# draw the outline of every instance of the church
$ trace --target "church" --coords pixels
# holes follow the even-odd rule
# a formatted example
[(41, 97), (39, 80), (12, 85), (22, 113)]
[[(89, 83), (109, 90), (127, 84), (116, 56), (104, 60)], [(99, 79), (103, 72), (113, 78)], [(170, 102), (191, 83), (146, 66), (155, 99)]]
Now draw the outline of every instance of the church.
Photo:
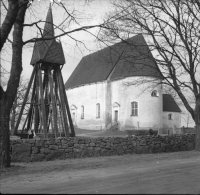
[(70, 110), (74, 126), (82, 129), (95, 130), (108, 130), (115, 126), (121, 131), (128, 130), (148, 130), (150, 129), (157, 130), (169, 129), (173, 134), (176, 130), (181, 128), (181, 111), (171, 95), (162, 93), (162, 77), (160, 71), (142, 34), (138, 34), (138, 35), (121, 42), (115, 44), (83, 57), (65, 84)]

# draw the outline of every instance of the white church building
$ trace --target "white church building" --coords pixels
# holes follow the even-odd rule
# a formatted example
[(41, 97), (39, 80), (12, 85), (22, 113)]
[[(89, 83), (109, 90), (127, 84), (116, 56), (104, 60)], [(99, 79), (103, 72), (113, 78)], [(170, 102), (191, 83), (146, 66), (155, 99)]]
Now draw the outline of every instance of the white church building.
[(153, 130), (168, 129), (174, 130), (181, 128), (181, 111), (171, 95), (162, 93), (162, 78), (160, 72), (147, 44), (142, 34), (137, 35), (122, 42), (118, 43), (83, 57), (65, 84), (66, 91), (70, 108), (72, 119), (75, 126), (82, 129), (99, 130), (107, 130), (117, 125), (119, 130), (126, 130), (135, 129), (142, 130), (155, 129)]

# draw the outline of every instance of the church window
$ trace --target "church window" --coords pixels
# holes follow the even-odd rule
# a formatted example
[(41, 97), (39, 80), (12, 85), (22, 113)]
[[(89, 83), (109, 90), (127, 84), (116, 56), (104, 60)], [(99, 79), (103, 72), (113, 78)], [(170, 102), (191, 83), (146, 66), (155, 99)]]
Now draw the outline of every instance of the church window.
[(133, 101), (132, 103), (131, 101), (131, 116), (138, 116), (138, 102)]
[(100, 104), (98, 102), (96, 105), (96, 118), (100, 118)]
[(168, 115), (168, 120), (172, 120), (172, 114), (170, 112)]
[(84, 119), (84, 106), (81, 106), (81, 119)]
[(152, 97), (158, 97), (159, 96), (157, 91), (155, 90), (153, 90), (151, 94)]

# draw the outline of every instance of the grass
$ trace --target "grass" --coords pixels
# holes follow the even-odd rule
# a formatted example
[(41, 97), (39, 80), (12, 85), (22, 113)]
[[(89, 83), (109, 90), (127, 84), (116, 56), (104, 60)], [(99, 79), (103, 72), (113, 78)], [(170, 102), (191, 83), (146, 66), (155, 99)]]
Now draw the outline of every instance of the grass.
[(81, 136), (94, 137), (92, 136), (99, 137), (124, 137), (128, 134), (124, 131), (114, 131), (98, 130), (87, 130), (83, 129), (75, 128), (75, 132), (77, 136)]

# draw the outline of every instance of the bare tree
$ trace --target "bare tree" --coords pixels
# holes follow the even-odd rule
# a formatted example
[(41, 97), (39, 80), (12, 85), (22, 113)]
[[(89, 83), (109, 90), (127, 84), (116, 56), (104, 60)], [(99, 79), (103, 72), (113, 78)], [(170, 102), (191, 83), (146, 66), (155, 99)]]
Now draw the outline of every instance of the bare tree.
[[(146, 37), (149, 47), (153, 53), (163, 79), (161, 83), (168, 85), (174, 89), (195, 122), (196, 128), (196, 150), (200, 151), (200, 29), (200, 5), (199, 0), (192, 0), (190, 1), (182, 0), (119, 0), (117, 1), (113, 1), (113, 5), (116, 9), (108, 14), (106, 18), (110, 23), (107, 23), (101, 37), (110, 41), (123, 40), (125, 43), (127, 38), (134, 35), (134, 34), (143, 33)], [(190, 103), (190, 99), (191, 95), (195, 104), (194, 108)]]
[[(10, 74), (6, 90), (0, 85), (0, 157), (0, 161), (3, 166), (8, 167), (10, 166), (10, 138), (9, 123), (10, 113), (16, 98), (17, 90), (19, 86), (22, 69), (22, 51), (24, 46), (30, 47), (34, 42), (44, 40), (55, 39), (59, 37), (64, 35), (68, 36), (73, 39), (72, 33), (79, 31), (86, 31), (89, 29), (96, 27), (100, 27), (103, 25), (81, 26), (78, 22), (78, 11), (76, 10), (69, 11), (66, 6), (66, 2), (62, 2), (54, 1), (55, 4), (64, 10), (62, 22), (58, 26), (54, 25), (57, 30), (60, 32), (52, 38), (45, 38), (32, 37), (26, 40), (25, 41), (23, 35), (24, 31), (24, 27), (31, 28), (37, 28), (39, 33), (42, 34), (44, 23), (41, 19), (37, 20), (36, 19), (37, 12), (39, 8), (37, 5), (40, 2), (36, 1), (26, 0), (2, 0), (1, 5), (4, 9), (5, 17), (2, 23), (0, 31), (1, 35), (1, 43), (0, 47), (1, 51), (3, 50), (7, 39), (12, 45), (12, 58)], [(68, 31), (65, 29), (70, 27), (72, 23), (76, 23), (79, 27)], [(32, 16), (29, 19), (27, 16), (28, 14)], [(80, 41), (74, 39), (77, 43)], [(34, 9), (36, 5), (37, 9)], [(87, 3), (89, 1), (84, 1)], [(11, 30), (13, 31), (11, 35)]]
[[(18, 89), (17, 88), (17, 93), (11, 109), (10, 118), (10, 129), (12, 133), (11, 134), (15, 131), (14, 130), (15, 124), (18, 118), (21, 107), (25, 96), (25, 93), (27, 89), (28, 84), (28, 80), (26, 80), (22, 77), (21, 77)], [(25, 116), (26, 116), (29, 108), (30, 107), (29, 102), (30, 104), (31, 93), (30, 93), (27, 99), (25, 108), (23, 114)], [(23, 118), (22, 122), (24, 120)]]

